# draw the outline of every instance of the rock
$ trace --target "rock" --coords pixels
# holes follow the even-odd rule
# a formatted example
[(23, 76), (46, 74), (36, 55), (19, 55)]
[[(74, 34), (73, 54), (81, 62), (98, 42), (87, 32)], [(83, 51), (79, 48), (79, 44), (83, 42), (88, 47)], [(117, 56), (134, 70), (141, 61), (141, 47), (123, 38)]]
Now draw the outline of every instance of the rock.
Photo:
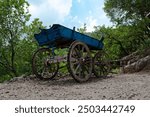
[(126, 63), (129, 65), (133, 63), (138, 61), (140, 57), (138, 56), (136, 56), (134, 57)]
[(135, 59), (133, 58), (138, 55), (138, 52), (137, 51), (127, 56), (123, 57), (121, 61), (123, 65), (127, 65), (128, 63), (128, 61), (133, 60), (131, 59)]
[(135, 68), (136, 64), (134, 63), (130, 64), (132, 65), (128, 65), (124, 66), (122, 70), (123, 70), (123, 73), (131, 73), (135, 72)]
[(150, 56), (147, 56), (137, 61), (136, 64), (135, 68), (136, 72), (141, 71), (145, 66), (146, 68), (146, 66), (148, 62), (149, 60), (150, 62)]
[(150, 55), (147, 56), (138, 60), (137, 61), (130, 64), (128, 64), (122, 67), (124, 68), (122, 69), (124, 74), (125, 73), (130, 73), (139, 72), (140, 71), (148, 65), (150, 64)]

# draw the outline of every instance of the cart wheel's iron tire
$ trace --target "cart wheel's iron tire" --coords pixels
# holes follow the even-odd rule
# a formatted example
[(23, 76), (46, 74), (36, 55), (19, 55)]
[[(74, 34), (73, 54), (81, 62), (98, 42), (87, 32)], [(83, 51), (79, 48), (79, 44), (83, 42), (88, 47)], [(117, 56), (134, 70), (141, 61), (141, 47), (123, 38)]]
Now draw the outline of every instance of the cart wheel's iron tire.
[[(38, 49), (33, 55), (32, 60), (32, 70), (33, 74), (35, 74), (37, 78), (41, 79), (42, 80), (48, 80), (52, 79), (56, 76), (59, 69), (59, 63), (57, 62), (58, 63), (53, 63), (54, 67), (53, 65), (53, 68), (50, 66), (53, 64), (46, 65), (45, 64), (46, 61), (50, 59), (47, 59), (51, 57), (51, 52), (49, 48), (42, 48)], [(48, 71), (46, 73), (49, 75), (45, 76), (42, 74), (46, 74), (43, 72), (44, 69), (48, 69)], [(38, 71), (39, 69), (38, 68), (39, 66), (43, 68), (39, 70), (43, 70), (39, 72)], [(37, 66), (37, 65), (38, 61), (40, 65)], [(39, 57), (39, 60), (37, 60), (37, 57)], [(50, 74), (51, 71), (53, 71), (52, 73)], [(54, 71), (52, 70), (53, 69), (54, 69)]]
[(92, 58), (90, 54), (90, 51), (87, 45), (83, 43), (78, 41), (74, 41), (70, 46), (67, 58), (68, 68), (68, 70), (71, 76), (78, 82), (84, 82), (88, 80), (91, 76), (92, 72)]

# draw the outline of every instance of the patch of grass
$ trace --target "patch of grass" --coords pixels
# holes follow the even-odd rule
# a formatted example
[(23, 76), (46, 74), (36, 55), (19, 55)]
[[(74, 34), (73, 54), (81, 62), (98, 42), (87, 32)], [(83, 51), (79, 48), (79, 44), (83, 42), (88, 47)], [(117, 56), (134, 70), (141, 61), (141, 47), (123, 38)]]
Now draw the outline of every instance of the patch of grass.
[(2, 75), (4, 76), (0, 76), (0, 83), (4, 83), (2, 82), (7, 81), (11, 79), (12, 78), (8, 75)]

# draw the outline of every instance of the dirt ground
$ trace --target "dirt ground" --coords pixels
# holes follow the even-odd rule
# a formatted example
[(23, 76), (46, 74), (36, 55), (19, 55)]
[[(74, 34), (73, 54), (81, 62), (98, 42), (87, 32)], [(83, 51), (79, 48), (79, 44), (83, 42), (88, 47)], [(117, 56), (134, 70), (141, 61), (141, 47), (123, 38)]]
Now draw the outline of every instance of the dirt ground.
[(67, 77), (49, 81), (41, 81), (36, 78), (32, 76), (28, 77), (21, 77), (15, 78), (12, 80), (8, 82), (2, 83), (0, 83), (0, 99), (2, 100), (6, 99), (7, 100), (11, 100), (15, 99), (20, 100), (34, 100), (38, 99), (61, 100), (59, 99), (66, 100), (73, 100), (71, 99), (78, 100), (104, 100), (106, 99), (111, 100), (115, 99), (120, 100), (120, 99), (125, 100), (137, 100), (135, 99), (141, 100), (150, 99), (150, 72), (139, 72), (141, 73), (127, 74), (122, 74), (114, 75), (110, 77), (103, 79), (91, 78), (88, 82), (82, 83), (76, 83), (71, 77)]

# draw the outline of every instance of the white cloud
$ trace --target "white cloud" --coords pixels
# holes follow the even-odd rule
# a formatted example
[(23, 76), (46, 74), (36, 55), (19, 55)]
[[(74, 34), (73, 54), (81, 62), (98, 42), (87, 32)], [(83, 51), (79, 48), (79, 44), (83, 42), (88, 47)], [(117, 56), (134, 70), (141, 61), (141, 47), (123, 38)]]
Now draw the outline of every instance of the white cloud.
[(67, 15), (69, 15), (71, 7), (72, 7), (72, 0), (42, 0), (40, 4), (34, 4), (32, 3), (29, 8), (29, 12), (31, 13), (32, 17), (31, 17), (32, 19), (36, 18), (40, 18), (41, 21), (43, 21), (43, 23), (47, 25), (47, 24), (51, 25), (48, 23), (58, 23), (62, 22)]
[(87, 31), (87, 32), (91, 32), (94, 31), (94, 26), (97, 26), (98, 24), (97, 19), (96, 19), (91, 16), (90, 17), (86, 17)]
[(108, 26), (112, 26), (112, 24), (109, 19), (106, 15), (106, 14), (103, 9), (104, 7), (104, 3), (103, 5), (96, 7), (96, 9), (97, 13), (96, 11), (97, 17), (96, 15), (98, 24), (102, 26), (103, 25)]
[(70, 11), (70, 9), (72, 5), (72, 0), (48, 0), (48, 8), (51, 8), (49, 10), (53, 9), (51, 10), (53, 10), (62, 18), (68, 15)]
[(77, 0), (78, 3), (82, 2), (80, 1), (82, 0)]
[(37, 16), (39, 15), (39, 12), (37, 12), (37, 8), (38, 10), (37, 6), (34, 5), (30, 5), (29, 8), (29, 12), (32, 14), (30, 15)]
[[(94, 26), (103, 25), (108, 26), (112, 25), (111, 24), (105, 14), (102, 8), (104, 7), (103, 5), (95, 4), (94, 0), (93, 2), (93, 6), (92, 8), (88, 7), (86, 0), (76, 0), (75, 4), (72, 0), (37, 0), (36, 2), (32, 0), (28, 0), (31, 6), (29, 8), (29, 12), (31, 13), (32, 17), (31, 16), (31, 21), (35, 18), (40, 18), (41, 21), (47, 26), (57, 23), (64, 25), (70, 28), (71, 28), (74, 26), (76, 26), (76, 28), (83, 27), (84, 23), (86, 23), (88, 32), (94, 31)], [(87, 6), (86, 9), (88, 10), (84, 11), (83, 5), (85, 5)], [(80, 3), (83, 2), (82, 4), (77, 4)], [(74, 4), (74, 6), (73, 7), (73, 2)], [(83, 11), (82, 9), (83, 6)], [(79, 10), (76, 10), (77, 9)]]
[(94, 8), (97, 10), (89, 10), (87, 13), (87, 17), (86, 17), (82, 20), (80, 24), (82, 25), (80, 27), (84, 28), (83, 27), (85, 22), (87, 27), (87, 32), (91, 32), (95, 30), (94, 27), (95, 26), (100, 26), (98, 25), (102, 26), (103, 25), (108, 26), (112, 26), (112, 25), (109, 20), (106, 16), (106, 15), (102, 8), (103, 8), (103, 4), (102, 6), (98, 6)]

